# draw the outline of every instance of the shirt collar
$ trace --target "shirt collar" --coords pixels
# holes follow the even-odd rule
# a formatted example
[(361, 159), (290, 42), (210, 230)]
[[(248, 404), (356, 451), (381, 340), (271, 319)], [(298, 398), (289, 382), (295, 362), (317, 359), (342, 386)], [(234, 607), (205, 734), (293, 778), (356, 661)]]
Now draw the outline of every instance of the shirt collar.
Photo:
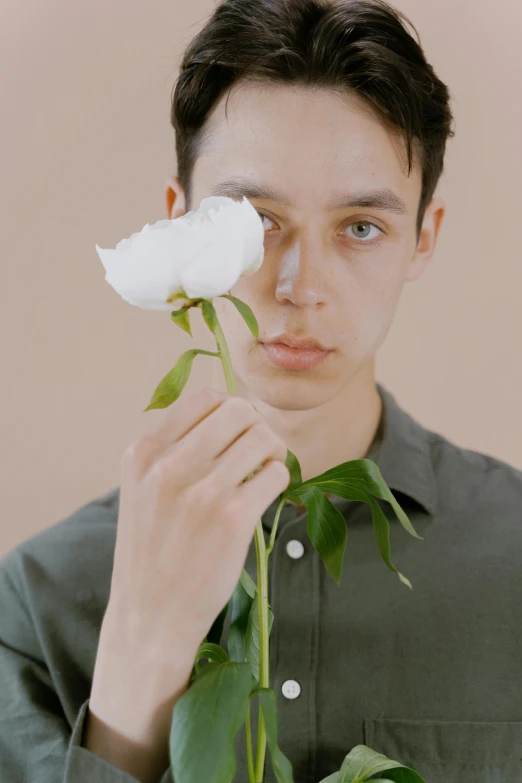
[[(435, 514), (437, 502), (437, 489), (430, 448), (430, 433), (399, 406), (391, 393), (381, 384), (375, 383), (383, 403), (381, 418), (374, 440), (366, 456), (377, 464), (384, 479), (389, 488), (409, 497), (430, 514)], [(277, 497), (262, 515), (263, 526), (270, 532), (279, 500)], [(283, 508), (280, 520), (280, 525), (297, 513), (295, 507), (289, 508), (287, 503)], [(331, 502), (342, 512), (353, 502), (332, 496)]]
[(437, 503), (437, 485), (431, 456), (430, 439), (431, 433), (401, 408), (391, 393), (377, 382), (377, 387), (383, 402), (383, 408), (378, 436), (371, 448), (368, 457), (376, 462), (386, 483), (392, 490), (396, 490), (411, 498), (423, 507), (430, 514), (435, 514)]

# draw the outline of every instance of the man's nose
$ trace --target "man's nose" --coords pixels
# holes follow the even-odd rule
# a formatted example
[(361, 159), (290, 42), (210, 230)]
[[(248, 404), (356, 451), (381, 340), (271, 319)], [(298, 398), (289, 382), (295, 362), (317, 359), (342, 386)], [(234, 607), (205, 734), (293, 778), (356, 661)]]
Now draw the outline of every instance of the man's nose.
[(299, 240), (295, 242), (292, 247), (287, 249), (281, 258), (278, 266), (275, 296), (280, 303), (290, 302), (297, 306), (316, 306), (325, 303), (327, 298), (326, 283), (323, 263), (322, 252), (317, 242)]

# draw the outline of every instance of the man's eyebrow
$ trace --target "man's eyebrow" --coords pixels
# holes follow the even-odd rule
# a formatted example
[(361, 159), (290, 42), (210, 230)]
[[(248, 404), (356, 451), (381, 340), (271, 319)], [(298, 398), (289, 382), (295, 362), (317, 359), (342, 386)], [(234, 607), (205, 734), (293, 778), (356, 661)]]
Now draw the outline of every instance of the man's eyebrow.
[[(379, 189), (377, 190), (367, 190), (350, 193), (338, 194), (331, 199), (326, 206), (328, 210), (332, 210), (348, 208), (372, 208), (405, 215), (407, 211), (404, 201), (390, 189)], [(248, 199), (257, 198), (271, 200), (290, 207), (292, 203), (284, 193), (273, 188), (247, 180), (238, 178), (223, 181), (215, 185), (210, 191), (210, 195), (217, 196), (226, 196), (232, 198), (240, 198), (245, 195)]]

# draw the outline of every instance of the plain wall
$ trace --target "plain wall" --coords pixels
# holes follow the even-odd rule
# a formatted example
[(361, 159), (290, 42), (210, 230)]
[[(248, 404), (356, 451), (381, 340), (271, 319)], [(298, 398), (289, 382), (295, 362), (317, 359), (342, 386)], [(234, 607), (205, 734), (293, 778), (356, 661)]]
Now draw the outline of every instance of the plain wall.
[[(0, 524), (0, 553), (69, 515), (78, 507), (118, 485), (121, 455), (128, 444), (156, 423), (157, 411), (143, 412), (157, 383), (187, 347), (215, 347), (198, 319), (193, 340), (171, 323), (168, 313), (147, 312), (126, 304), (107, 283), (94, 246), (113, 247), (119, 239), (164, 216), (164, 185), (168, 174), (175, 173), (174, 137), (169, 122), (170, 95), (181, 53), (215, 5), (207, 0), (73, 3), (57, 0), (37, 4), (19, 0), (2, 0), (0, 25), (1, 289), (2, 382), (0, 386), (2, 513)], [(438, 191), (447, 201), (448, 211), (436, 254), (422, 280), (406, 286), (392, 330), (378, 356), (378, 377), (415, 418), (464, 447), (486, 452), (522, 468), (521, 288), (522, 132), (521, 76), (522, 5), (516, 0), (496, 0), (493, 14), (490, 0), (400, 0), (396, 5), (410, 15), (420, 34), (428, 57), (453, 94), (457, 136), (449, 142), (445, 174)], [(197, 389), (208, 381), (209, 359), (197, 356), (188, 389)]]

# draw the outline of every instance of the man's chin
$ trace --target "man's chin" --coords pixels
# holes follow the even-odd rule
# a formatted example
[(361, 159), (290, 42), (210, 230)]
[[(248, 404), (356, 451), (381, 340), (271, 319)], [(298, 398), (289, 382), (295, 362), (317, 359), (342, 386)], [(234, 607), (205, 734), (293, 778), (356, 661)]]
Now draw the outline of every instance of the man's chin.
[(337, 393), (338, 385), (332, 383), (332, 379), (319, 383), (303, 373), (291, 372), (263, 372), (258, 369), (254, 372), (247, 372), (241, 376), (241, 382), (248, 393), (270, 406), (282, 410), (310, 410), (318, 407), (328, 402)]

